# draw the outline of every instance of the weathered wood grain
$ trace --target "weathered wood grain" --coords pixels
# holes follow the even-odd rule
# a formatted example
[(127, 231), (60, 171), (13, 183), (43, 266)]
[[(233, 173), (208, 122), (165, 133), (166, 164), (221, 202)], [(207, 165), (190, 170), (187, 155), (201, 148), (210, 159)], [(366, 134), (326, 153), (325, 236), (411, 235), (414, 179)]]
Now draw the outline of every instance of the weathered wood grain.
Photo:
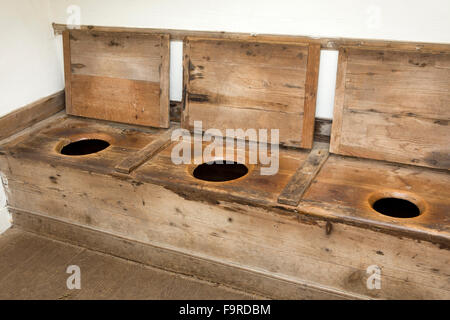
[[(76, 111), (73, 114), (85, 117), (128, 123), (157, 126), (159, 126), (155, 124), (160, 123), (159, 100), (160, 84), (155, 82), (95, 76), (81, 75), (73, 75), (71, 84), (72, 90), (72, 105), (76, 107)], [(158, 105), (153, 104), (158, 100)]]
[[(295, 296), (322, 297), (404, 299), (447, 299), (450, 295), (448, 198), (448, 171), (335, 156), (329, 158), (306, 192), (297, 208), (276, 202), (280, 193), (307, 157), (308, 151), (281, 148), (279, 158), (279, 172), (274, 176), (261, 176), (258, 165), (249, 166), (248, 174), (236, 180), (220, 183), (202, 181), (193, 177), (194, 164), (176, 165), (170, 160), (174, 144), (162, 150), (127, 176), (115, 176), (115, 166), (125, 158), (145, 147), (158, 136), (161, 130), (141, 128), (77, 118), (68, 117), (65, 121), (59, 120), (5, 145), (0, 156), (0, 168), (9, 206), (22, 227), (68, 239), (151, 265), (167, 265), (167, 269), (198, 275), (214, 281), (224, 281), (233, 286), (241, 285), (261, 293), (271, 291), (275, 283), (285, 282), (289, 288), (303, 290)], [(395, 219), (375, 213), (370, 209), (369, 199), (378, 192), (405, 194), (419, 203), (425, 213), (413, 219)], [(57, 152), (59, 143), (67, 137), (77, 139), (94, 135), (111, 140), (111, 147), (94, 155), (78, 157), (63, 156)], [(367, 267), (378, 265), (382, 271), (382, 290), (367, 289)], [(242, 273), (232, 269), (241, 269), (251, 277), (237, 279)], [(263, 278), (278, 279), (260, 284), (253, 283)], [(282, 290), (274, 290), (274, 297), (283, 296)], [(150, 253), (159, 252), (156, 261), (152, 260)], [(100, 233), (114, 236), (101, 239)], [(123, 253), (134, 245), (134, 251)], [(82, 242), (84, 234), (90, 238)], [(164, 257), (164, 252), (175, 253)], [(182, 255), (189, 259), (177, 260)]]
[(65, 104), (66, 112), (70, 114), (73, 112), (72, 107), (72, 95), (71, 82), (72, 76), (71, 59), (70, 38), (70, 34), (68, 30), (65, 30), (62, 36), (63, 40), (63, 45), (64, 67), (65, 90)]
[[(416, 52), (450, 52), (450, 45), (442, 43), (410, 42), (385, 40), (367, 39), (344, 38), (314, 37), (290, 35), (258, 34), (217, 31), (203, 31), (172, 29), (144, 28), (116, 27), (106, 26), (80, 25), (81, 30), (114, 31), (131, 32), (142, 33), (169, 34), (173, 40), (183, 40), (187, 37), (197, 37), (219, 39), (223, 39), (269, 41), (273, 41), (305, 43), (311, 43), (320, 44), (322, 49), (329, 50), (336, 50), (342, 47), (352, 46), (357, 48), (366, 47), (375, 47), (380, 49), (399, 50), (406, 50)], [(64, 24), (53, 23), (54, 34), (61, 34), (68, 27)]]
[(115, 167), (115, 170), (121, 173), (128, 174), (142, 164), (150, 159), (170, 143), (171, 143), (171, 136), (174, 128), (172, 128), (163, 133), (155, 140), (150, 143), (142, 149), (125, 159)]
[(19, 132), (43, 120), (64, 109), (64, 90), (38, 100), (30, 104), (16, 110), (4, 116), (0, 117), (0, 141)]
[[(91, 174), (74, 169), (47, 165), (41, 166), (39, 179), (26, 179), (31, 169), (25, 160), (11, 168), (15, 178), (8, 179), (8, 190), (16, 190), (9, 196), (11, 208), (26, 207), (34, 214), (52, 217), (61, 221), (116, 235), (120, 237), (222, 264), (238, 266), (252, 272), (275, 277), (295, 284), (306, 285), (346, 297), (375, 298), (444, 299), (450, 295), (449, 284), (448, 257), (439, 246), (426, 241), (418, 242), (412, 239), (390, 235), (333, 221), (330, 233), (327, 221), (302, 216), (278, 214), (269, 210), (222, 201), (202, 202), (185, 199), (165, 187), (131, 180), (119, 180), (100, 174)], [(382, 290), (369, 290), (366, 286), (366, 268), (374, 264), (382, 268)], [(49, 180), (47, 176), (59, 177), (56, 184)], [(46, 193), (45, 199), (39, 194)], [(77, 184), (73, 181), (84, 181)]]
[(309, 47), (307, 67), (307, 73), (305, 87), (305, 92), (304, 111), (302, 131), (302, 147), (309, 149), (313, 146), (314, 129), (315, 121), (311, 121), (311, 118), (315, 120), (316, 102), (318, 85), (318, 81), (320, 53), (320, 45), (310, 45)]
[(142, 125), (167, 128), (169, 124), (169, 35), (163, 35), (122, 32), (112, 32), (71, 30), (66, 32), (64, 36), (66, 84), (66, 91), (68, 92), (67, 109), (68, 114), (113, 121)]
[(185, 106), (182, 124), (184, 128), (192, 129), (194, 121), (202, 121), (204, 130), (211, 128), (222, 130), (235, 128), (276, 129), (280, 130), (280, 144), (310, 148), (314, 131), (315, 89), (317, 82), (317, 72), (319, 63), (320, 49), (317, 45), (309, 48), (307, 44), (292, 44), (268, 42), (189, 38), (185, 43), (185, 74), (184, 78), (187, 83), (185, 87)]
[(325, 162), (328, 157), (328, 150), (323, 146), (312, 149), (302, 166), (298, 169), (289, 182), (283, 190), (278, 198), (278, 203), (294, 206), (298, 205), (302, 197)]
[(340, 53), (331, 146), (331, 151), (338, 154), (349, 155), (450, 170), (450, 107), (450, 54), (432, 54), (428, 53), (344, 48)]
[[(450, 183), (450, 174), (446, 171), (401, 164), (387, 163), (381, 161), (331, 155), (330, 156), (304, 195), (298, 208), (303, 211), (346, 219), (357, 217), (363, 221), (377, 221), (373, 227), (393, 226), (398, 231), (409, 229), (416, 230), (418, 238), (431, 240), (436, 235), (435, 243), (439, 237), (443, 244), (448, 243), (450, 227), (450, 191), (448, 187)], [(385, 197), (391, 197), (407, 199), (416, 204), (423, 213), (417, 217), (406, 219), (391, 217), (383, 215), (374, 210), (371, 205), (371, 200)], [(442, 251), (442, 254), (449, 255), (447, 251)], [(442, 248), (449, 248), (445, 244)]]

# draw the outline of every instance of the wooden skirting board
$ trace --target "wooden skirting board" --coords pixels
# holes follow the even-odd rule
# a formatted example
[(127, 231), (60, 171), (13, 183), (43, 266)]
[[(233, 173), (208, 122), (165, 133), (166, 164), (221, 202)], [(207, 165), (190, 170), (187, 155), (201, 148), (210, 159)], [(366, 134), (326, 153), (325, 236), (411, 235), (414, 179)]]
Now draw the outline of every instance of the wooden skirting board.
[(0, 141), (19, 132), (43, 120), (64, 109), (65, 106), (64, 101), (64, 90), (38, 100), (28, 105), (14, 111), (0, 118)]
[[(208, 279), (276, 298), (424, 299), (450, 299), (448, 207), (448, 174), (438, 170), (335, 156), (325, 162), (314, 178), (296, 207), (278, 203), (279, 196), (308, 157), (309, 151), (280, 149), (280, 170), (275, 176), (261, 178), (258, 165), (250, 166), (248, 174), (236, 180), (220, 183), (214, 183), (197, 179), (192, 176), (195, 165), (175, 165), (169, 159), (175, 143), (169, 144), (128, 174), (117, 175), (116, 166), (132, 155), (151, 148), (152, 142), (162, 138), (166, 130), (141, 128), (67, 116), (47, 120), (41, 128), (27, 131), (19, 138), (2, 145), (0, 165), (9, 206), (14, 214), (15, 224), (22, 228), (151, 265)], [(398, 219), (380, 215), (371, 209), (368, 202), (374, 194), (391, 190), (415, 197), (425, 209), (424, 214), (414, 219)], [(78, 139), (93, 136), (110, 142), (109, 148), (90, 155), (70, 156), (60, 154), (61, 146)], [(371, 289), (367, 286), (368, 270), (372, 266), (378, 266), (382, 273), (381, 289)], [(441, 191), (429, 190), (423, 185), (423, 181)]]

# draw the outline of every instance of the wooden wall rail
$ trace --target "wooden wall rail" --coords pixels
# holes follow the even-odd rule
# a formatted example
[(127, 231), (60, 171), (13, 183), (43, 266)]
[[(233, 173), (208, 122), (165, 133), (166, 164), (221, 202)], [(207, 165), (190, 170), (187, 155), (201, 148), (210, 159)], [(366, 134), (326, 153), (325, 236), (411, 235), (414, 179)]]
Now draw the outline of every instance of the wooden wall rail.
[[(378, 40), (363, 39), (341, 38), (319, 38), (303, 36), (289, 35), (260, 34), (246, 33), (207, 31), (200, 31), (173, 29), (145, 28), (119, 27), (96, 26), (90, 25), (82, 25), (80, 29), (100, 31), (132, 32), (154, 34), (166, 33), (170, 35), (171, 40), (182, 40), (187, 37), (220, 38), (225, 39), (248, 40), (269, 41), (305, 43), (319, 43), (322, 49), (336, 50), (343, 46), (350, 47), (371, 47), (381, 49), (389, 49), (408, 50), (422, 52), (450, 52), (450, 43), (440, 43), (410, 42), (400, 41)], [(67, 29), (67, 25), (61, 24), (53, 23), (54, 34), (60, 34)]]
[(18, 109), (0, 118), (0, 141), (34, 124), (43, 120), (64, 109), (64, 90), (63, 90), (51, 95), (38, 100), (32, 103)]

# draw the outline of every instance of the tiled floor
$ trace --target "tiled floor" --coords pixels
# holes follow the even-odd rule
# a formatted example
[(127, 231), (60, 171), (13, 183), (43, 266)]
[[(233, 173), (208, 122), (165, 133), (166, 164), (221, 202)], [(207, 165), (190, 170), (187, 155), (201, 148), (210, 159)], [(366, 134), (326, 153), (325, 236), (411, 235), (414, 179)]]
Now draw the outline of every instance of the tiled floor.
[[(14, 228), (0, 235), (0, 299), (257, 299), (261, 297), (240, 292), (221, 286), (149, 267), (125, 260), (46, 238)], [(71, 274), (66, 273), (67, 267), (71, 265), (80, 266), (81, 282), (81, 289), (68, 290), (66, 283)]]

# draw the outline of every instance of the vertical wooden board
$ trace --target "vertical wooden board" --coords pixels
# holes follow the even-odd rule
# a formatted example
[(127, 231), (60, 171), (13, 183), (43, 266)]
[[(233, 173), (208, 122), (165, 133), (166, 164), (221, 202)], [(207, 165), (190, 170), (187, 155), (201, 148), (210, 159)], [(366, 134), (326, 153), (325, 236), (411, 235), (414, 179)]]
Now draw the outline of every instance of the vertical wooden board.
[(313, 145), (314, 127), (318, 81), (319, 68), (320, 56), (320, 44), (309, 45), (308, 59), (306, 80), (305, 89), (304, 115), (303, 119), (302, 138), (302, 147), (310, 149)]
[(338, 154), (444, 169), (450, 169), (450, 53), (424, 53), (409, 51), (399, 51), (375, 49), (342, 48), (340, 52), (331, 145), (331, 151)]
[(312, 147), (312, 138), (314, 130), (315, 96), (320, 50), (319, 45), (310, 47), (307, 43), (291, 44), (272, 42), (246, 41), (215, 39), (188, 38), (185, 42), (184, 63), (184, 107), (182, 119), (182, 127), (192, 129), (195, 121), (202, 121), (203, 131), (211, 128), (220, 129), (225, 136), (225, 129), (278, 129), (280, 134), (280, 144), (291, 146), (308, 148)]
[(73, 112), (72, 108), (71, 95), (71, 76), (72, 78), (71, 69), (71, 58), (69, 32), (67, 29), (66, 31), (64, 31), (62, 36), (63, 38), (63, 43), (64, 65), (65, 88), (65, 101), (66, 109), (67, 113), (71, 114)]
[(108, 32), (72, 30), (64, 32), (65, 72), (67, 98), (67, 112), (74, 115), (119, 122), (166, 128), (169, 126), (169, 60), (170, 40), (168, 35), (151, 34), (141, 34), (125, 32)]

